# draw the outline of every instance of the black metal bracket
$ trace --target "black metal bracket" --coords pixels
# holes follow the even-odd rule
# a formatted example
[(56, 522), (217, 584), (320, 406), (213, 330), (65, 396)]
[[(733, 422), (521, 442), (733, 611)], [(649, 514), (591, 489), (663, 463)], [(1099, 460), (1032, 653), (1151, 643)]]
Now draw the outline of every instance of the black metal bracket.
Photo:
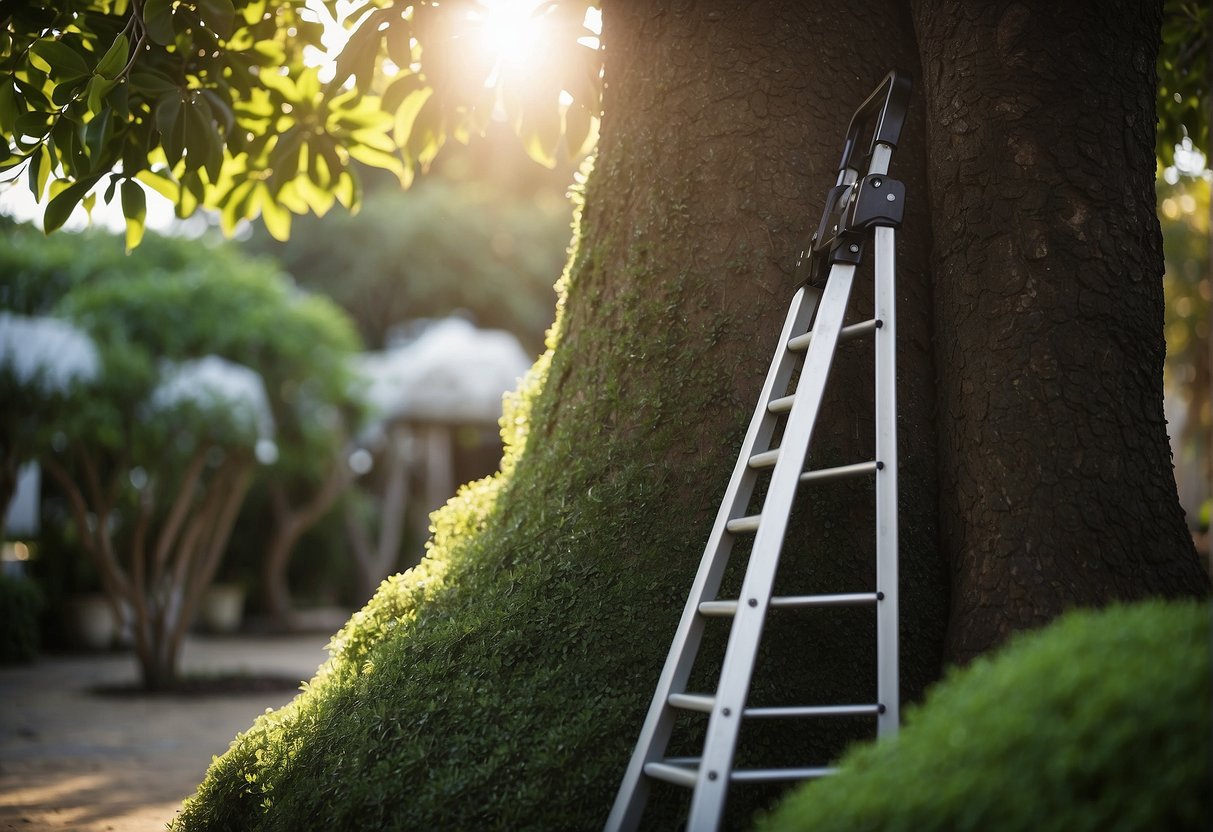
[(851, 160), (862, 133), (871, 127), (871, 143), (862, 160), (863, 167), (867, 169), (878, 145), (883, 145), (890, 151), (896, 147), (907, 113), (911, 84), (907, 75), (895, 71), (889, 73), (855, 112), (848, 126), (836, 185), (829, 190), (821, 220), (812, 238), (797, 250), (796, 277), (814, 286), (823, 285), (834, 263), (858, 264), (862, 257), (867, 231), (878, 226), (898, 228), (902, 224), (905, 196), (904, 184), (883, 174), (870, 174), (861, 178), (859, 164)]
[(837, 263), (860, 264), (868, 230), (878, 226), (900, 228), (903, 220), (905, 197), (905, 184), (886, 175), (872, 174), (850, 185), (833, 187), (827, 197), (827, 208), (817, 230), (809, 242), (798, 250), (797, 277), (814, 286), (823, 285), (831, 266)]

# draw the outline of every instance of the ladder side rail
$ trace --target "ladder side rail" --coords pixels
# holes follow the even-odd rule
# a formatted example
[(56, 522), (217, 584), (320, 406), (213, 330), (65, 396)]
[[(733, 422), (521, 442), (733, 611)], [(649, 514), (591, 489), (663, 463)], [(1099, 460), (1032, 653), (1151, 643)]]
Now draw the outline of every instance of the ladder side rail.
[(775, 575), (793, 501), (843, 323), (856, 266), (837, 263), (830, 272), (813, 326), (814, 336), (808, 349), (781, 445), (784, 450), (774, 468), (724, 658), (714, 706), (711, 714), (687, 828), (691, 832), (713, 831), (723, 814), (736, 742)]
[(772, 361), (727, 488), (719, 509), (641, 731), (605, 826), (606, 831), (635, 829), (638, 825), (647, 799), (649, 784), (643, 769), (647, 763), (658, 762), (665, 753), (674, 719), (668, 701), (671, 694), (683, 693), (698, 649), (706, 619), (698, 613), (700, 603), (715, 600), (727, 563), (734, 538), (725, 528), (729, 520), (744, 513), (758, 476), (748, 463), (756, 447), (769, 445), (778, 419), (767, 411), (768, 402), (784, 393), (798, 364), (798, 357), (783, 347), (795, 334), (807, 328), (817, 308), (820, 291), (803, 286), (794, 296), (789, 308)]
[(895, 229), (878, 225), (874, 230), (875, 315), (883, 324), (876, 332), (875, 359), (876, 458), (884, 463), (876, 475), (876, 590), (884, 595), (877, 605), (877, 700), (884, 708), (878, 719), (877, 730), (880, 737), (895, 736), (899, 727), (900, 698), (899, 694), (898, 493), (895, 292)]

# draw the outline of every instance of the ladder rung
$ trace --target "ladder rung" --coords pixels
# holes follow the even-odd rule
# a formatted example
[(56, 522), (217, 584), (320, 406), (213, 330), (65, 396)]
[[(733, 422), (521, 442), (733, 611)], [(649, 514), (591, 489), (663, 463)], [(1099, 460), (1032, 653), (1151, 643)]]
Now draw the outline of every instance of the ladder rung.
[(729, 775), (732, 782), (747, 783), (778, 782), (778, 781), (818, 779), (835, 773), (838, 769), (826, 767), (805, 767), (799, 768), (736, 770)]
[(821, 606), (858, 606), (874, 603), (882, 599), (881, 593), (855, 593), (794, 596), (776, 596), (771, 598), (770, 606), (774, 608), (791, 608)]
[(771, 400), (767, 406), (768, 412), (773, 414), (789, 412), (795, 399), (794, 394)]
[(701, 615), (709, 617), (733, 617), (736, 613), (737, 605), (737, 601), (733, 600), (715, 600), (711, 601), (701, 602), (698, 607), (698, 610)]
[(814, 717), (843, 716), (879, 716), (883, 711), (880, 704), (858, 704), (854, 705), (764, 707), (746, 707), (743, 712), (744, 717), (767, 718), (791, 718)]
[[(881, 322), (875, 319), (869, 320), (843, 327), (839, 330), (839, 342), (841, 342), (872, 333), (881, 326)], [(811, 341), (813, 333), (811, 331), (789, 339), (787, 346), (790, 351), (798, 352), (806, 349)]]
[(735, 533), (743, 533), (756, 531), (759, 525), (761, 514), (734, 519), (727, 522), (726, 529), (730, 532)]
[(755, 454), (751, 456), (748, 463), (750, 468), (757, 469), (774, 466), (779, 456), (779, 448)]
[(644, 765), (645, 774), (653, 778), (688, 788), (694, 788), (697, 780), (697, 770), (683, 765), (664, 762), (649, 762)]
[(821, 483), (849, 477), (861, 476), (874, 473), (883, 468), (883, 463), (879, 461), (872, 461), (805, 472), (800, 475), (799, 480), (803, 483)]
[[(769, 606), (773, 608), (792, 608), (822, 606), (858, 606), (876, 603), (884, 596), (880, 593), (848, 593), (844, 594), (794, 596), (776, 596), (771, 598)], [(698, 610), (701, 615), (709, 617), (730, 617), (736, 614), (737, 600), (714, 600), (699, 603)]]
[(677, 708), (708, 713), (712, 711), (715, 701), (713, 696), (702, 694), (672, 693), (667, 700), (668, 704)]

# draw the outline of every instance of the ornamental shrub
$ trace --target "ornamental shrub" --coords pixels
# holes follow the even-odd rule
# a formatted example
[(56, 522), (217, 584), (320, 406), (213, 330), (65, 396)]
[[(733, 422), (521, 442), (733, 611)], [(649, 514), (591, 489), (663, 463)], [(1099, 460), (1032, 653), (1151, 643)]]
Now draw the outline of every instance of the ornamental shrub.
[(31, 661), (36, 657), (40, 644), (38, 617), (43, 605), (43, 598), (36, 585), (31, 580), (0, 574), (0, 664), (20, 663)]
[(1150, 603), (1071, 613), (1042, 632), (1021, 636), (1001, 652), (950, 674), (907, 719), (907, 725), (896, 741), (861, 745), (845, 756), (838, 775), (801, 787), (758, 826), (761, 832), (888, 830), (1064, 830), (1068, 832), (1123, 830), (1206, 830), (1210, 828), (1210, 610), (1205, 605)]

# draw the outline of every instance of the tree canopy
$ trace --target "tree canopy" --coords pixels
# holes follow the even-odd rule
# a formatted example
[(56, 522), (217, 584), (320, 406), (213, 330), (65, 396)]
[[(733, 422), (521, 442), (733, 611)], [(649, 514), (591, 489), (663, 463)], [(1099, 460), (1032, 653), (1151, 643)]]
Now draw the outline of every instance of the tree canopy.
[[(288, 236), (292, 213), (325, 213), (336, 203), (354, 207), (361, 192), (356, 161), (391, 171), (404, 185), (431, 162), (444, 142), (483, 133), (492, 119), (507, 119), (532, 157), (550, 164), (562, 146), (569, 155), (578, 155), (590, 139), (601, 93), (596, 33), (585, 28), (586, 0), (564, 0), (539, 6), (527, 26), (510, 30), (525, 48), (493, 40), (503, 21), (474, 1), (397, 4), (358, 3), (347, 13), (339, 0), (188, 0), (72, 0), (54, 5), (16, 4), (0, 29), (0, 129), (8, 140), (0, 150), (0, 169), (24, 175), (34, 196), (47, 199), (44, 224), (49, 231), (61, 226), (78, 203), (92, 204), (97, 186), (106, 202), (119, 199), (126, 219), (128, 247), (140, 242), (146, 214), (145, 184), (172, 200), (180, 217), (203, 206), (217, 210), (224, 230), (258, 215), (277, 238)], [(328, 38), (349, 36), (334, 63), (325, 64)]]
[[(553, 0), (535, 5), (528, 19), (473, 0), (430, 2), (255, 0), (67, 0), (53, 4), (10, 4), (0, 34), (0, 171), (23, 178), (35, 197), (46, 202), (44, 224), (48, 231), (60, 227), (78, 204), (119, 201), (127, 221), (128, 248), (141, 240), (148, 206), (141, 182), (171, 200), (182, 218), (205, 206), (216, 210), (225, 232), (258, 215), (275, 238), (288, 237), (292, 214), (324, 214), (336, 203), (352, 209), (361, 197), (357, 162), (389, 171), (406, 187), (449, 140), (466, 142), (497, 120), (507, 120), (532, 158), (550, 165), (561, 152), (575, 158), (592, 144), (603, 97), (598, 32), (585, 25), (592, 0)], [(1168, 0), (1159, 67), (1159, 158), (1170, 164), (1174, 145), (1187, 136), (1199, 148), (1208, 148), (1208, 8), (1190, 0)]]

